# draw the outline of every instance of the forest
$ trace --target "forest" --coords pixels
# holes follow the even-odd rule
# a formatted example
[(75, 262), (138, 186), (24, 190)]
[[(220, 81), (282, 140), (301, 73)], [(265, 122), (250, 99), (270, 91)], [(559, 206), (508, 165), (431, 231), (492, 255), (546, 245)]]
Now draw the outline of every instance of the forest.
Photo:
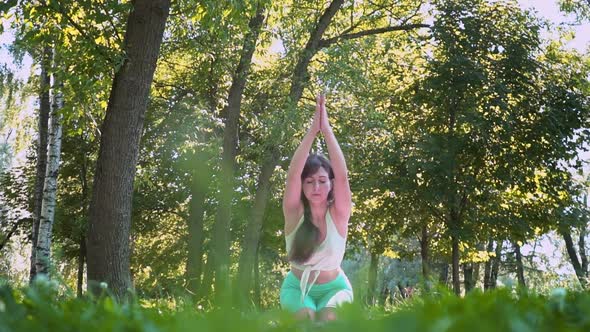
[[(587, 331), (590, 327), (589, 230), (590, 55), (567, 44), (576, 36), (570, 26), (590, 25), (590, 0), (558, 0), (555, 5), (572, 22), (558, 25), (512, 0), (132, 0), (6, 0), (0, 4), (1, 40), (0, 65), (0, 331), (50, 330), (185, 331), (193, 330), (306, 331), (310, 328), (345, 331), (459, 331), (476, 329), (482, 331)], [(319, 93), (324, 93), (331, 124), (346, 160), (353, 203), (343, 267), (353, 287), (355, 303), (338, 308), (342, 319), (323, 325), (297, 321), (279, 309), (279, 291), (290, 266), (286, 250), (282, 201), (291, 157), (308, 129)], [(326, 144), (317, 139), (312, 152), (328, 155)]]

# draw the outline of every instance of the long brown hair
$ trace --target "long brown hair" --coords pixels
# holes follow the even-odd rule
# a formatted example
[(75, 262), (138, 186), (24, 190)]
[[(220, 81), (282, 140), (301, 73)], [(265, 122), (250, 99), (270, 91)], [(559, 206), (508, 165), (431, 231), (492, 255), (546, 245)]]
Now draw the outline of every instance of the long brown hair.
[[(318, 227), (313, 224), (309, 203), (302, 190), (301, 197), (304, 207), (304, 218), (303, 222), (296, 232), (291, 250), (288, 254), (289, 260), (298, 263), (304, 263), (309, 259), (317, 247), (320, 234)], [(334, 180), (334, 174), (329, 160), (322, 155), (314, 154), (310, 154), (307, 159), (301, 174), (301, 182), (317, 172), (321, 166), (328, 174), (330, 180)], [(333, 187), (328, 194), (328, 202), (333, 201)]]

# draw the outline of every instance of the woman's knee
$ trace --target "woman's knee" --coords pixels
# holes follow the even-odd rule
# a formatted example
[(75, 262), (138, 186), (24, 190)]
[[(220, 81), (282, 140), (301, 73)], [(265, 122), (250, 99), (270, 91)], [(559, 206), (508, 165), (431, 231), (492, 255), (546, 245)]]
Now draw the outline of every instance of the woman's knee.
[(299, 319), (306, 320), (304, 319), (314, 320), (315, 318), (315, 312), (313, 309), (309, 308), (306, 307), (299, 310), (296, 314), (296, 318)]
[(353, 294), (351, 290), (347, 289), (344, 289), (337, 292), (330, 297), (325, 303), (320, 306), (323, 308), (330, 307), (334, 308), (342, 305), (345, 303), (352, 303), (353, 301)]
[(321, 310), (318, 314), (318, 319), (321, 321), (332, 321), (337, 319), (336, 314), (334, 308), (328, 307), (330, 308), (325, 308)]

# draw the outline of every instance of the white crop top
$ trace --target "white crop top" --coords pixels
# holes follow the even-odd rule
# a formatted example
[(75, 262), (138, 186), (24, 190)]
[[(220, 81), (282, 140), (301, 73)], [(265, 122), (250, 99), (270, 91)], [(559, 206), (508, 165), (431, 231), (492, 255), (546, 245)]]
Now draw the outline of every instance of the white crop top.
[[(300, 282), (300, 286), (302, 294), (302, 301), (316, 281), (321, 271), (327, 271), (339, 269), (344, 255), (346, 244), (346, 238), (339, 234), (328, 209), (326, 216), (326, 228), (327, 226), (326, 236), (324, 240), (305, 263), (301, 264), (291, 261), (291, 266), (303, 271)], [(290, 234), (286, 236), (286, 248), (288, 254), (291, 250), (296, 233), (303, 222), (304, 217), (302, 216), (297, 226)], [(312, 271), (316, 271), (315, 277), (309, 282)]]

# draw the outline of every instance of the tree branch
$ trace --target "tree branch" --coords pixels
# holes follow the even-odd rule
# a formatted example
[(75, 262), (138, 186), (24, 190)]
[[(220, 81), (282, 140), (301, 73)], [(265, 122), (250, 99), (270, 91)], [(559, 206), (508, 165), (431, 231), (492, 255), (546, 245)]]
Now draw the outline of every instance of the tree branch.
[(443, 213), (442, 213), (435, 207), (429, 204), (427, 204), (428, 209), (431, 211), (434, 217), (439, 219), (442, 223), (446, 222), (446, 219)]
[(19, 226), (22, 220), (28, 220), (26, 219), (22, 219), (16, 222), (15, 223), (12, 228), (9, 232), (4, 240), (0, 244), (0, 252), (8, 242)]
[(561, 234), (566, 244), (566, 249), (571, 262), (574, 269), (575, 273), (582, 285), (584, 285), (583, 279), (584, 277), (581, 266), (573, 241), (569, 227), (561, 230)]
[(372, 29), (361, 31), (354, 33), (349, 33), (345, 34), (335, 37), (327, 39), (322, 39), (319, 44), (320, 48), (324, 48), (328, 47), (337, 42), (344, 40), (354, 39), (370, 35), (374, 35), (388, 32), (397, 31), (407, 31), (420, 28), (431, 28), (431, 26), (427, 24), (404, 24), (402, 25), (385, 27), (381, 28)]
[(366, 15), (363, 15), (363, 17), (360, 17), (358, 21), (355, 24), (351, 15), (351, 22), (350, 27), (342, 31), (341, 35), (343, 35), (347, 34), (355, 29), (361, 24), (364, 22), (363, 18), (366, 17), (371, 17), (374, 13), (378, 12), (378, 11), (383, 8), (377, 8), (373, 10), (373, 11)]
[(300, 98), (302, 94), (304, 85), (308, 80), (308, 75), (307, 68), (311, 59), (321, 47), (322, 37), (328, 26), (337, 12), (340, 8), (344, 1), (345, 0), (333, 0), (325, 10), (321, 16), (304, 49), (300, 54), (300, 57), (293, 71), (292, 84), (290, 88), (289, 97), (291, 101), (296, 103)]
[(101, 7), (104, 11), (106, 16), (108, 17), (108, 21), (114, 31), (114, 34), (120, 45), (123, 45), (123, 40), (121, 37), (121, 35), (114, 22), (112, 19), (111, 15), (108, 15), (108, 8), (106, 8), (106, 6), (104, 2), (99, 2), (99, 3)]

